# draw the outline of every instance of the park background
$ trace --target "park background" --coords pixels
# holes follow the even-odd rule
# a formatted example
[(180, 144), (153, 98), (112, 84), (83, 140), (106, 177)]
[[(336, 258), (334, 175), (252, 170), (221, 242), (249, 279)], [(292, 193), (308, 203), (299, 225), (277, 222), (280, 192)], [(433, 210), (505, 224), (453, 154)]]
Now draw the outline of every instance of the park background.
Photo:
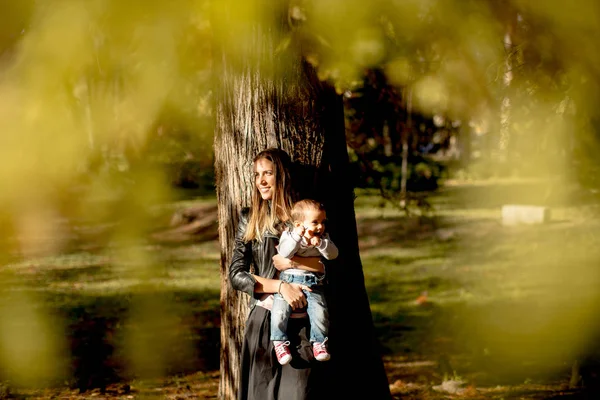
[[(596, 38), (600, 24), (600, 7), (592, 0), (560, 1), (380, 1), (365, 9), (363, 1), (284, 2), (286, 21), (272, 53), (275, 57), (300, 46), (304, 62), (342, 101), (348, 162), (345, 172), (352, 180), (362, 269), (374, 326), (392, 394), (406, 398), (583, 398), (593, 395), (597, 383), (598, 241), (598, 183), (597, 166), (599, 55)], [(2, 395), (34, 398), (103, 396), (108, 397), (215, 398), (219, 391), (221, 252), (218, 235), (214, 140), (220, 75), (214, 55), (247, 56), (254, 48), (242, 29), (248, 22), (266, 24), (272, 7), (255, 2), (176, 1), (172, 2), (31, 0), (2, 2), (0, 102), (2, 137), (0, 216), (2, 235), (0, 355)], [(502, 206), (529, 205), (546, 208), (540, 224), (503, 224)]]

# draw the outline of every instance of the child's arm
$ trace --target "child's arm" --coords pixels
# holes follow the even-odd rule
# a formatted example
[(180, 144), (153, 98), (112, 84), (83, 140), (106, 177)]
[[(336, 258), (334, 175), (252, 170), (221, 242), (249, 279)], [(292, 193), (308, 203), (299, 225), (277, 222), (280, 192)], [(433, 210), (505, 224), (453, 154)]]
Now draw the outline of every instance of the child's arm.
[(300, 249), (302, 239), (298, 234), (294, 232), (284, 231), (281, 235), (278, 247), (278, 254), (284, 257), (289, 258), (293, 257), (296, 252)]
[(320, 239), (319, 243), (316, 247), (324, 258), (328, 260), (332, 260), (338, 257), (339, 252), (337, 247), (334, 243), (329, 237), (329, 236), (326, 232)]

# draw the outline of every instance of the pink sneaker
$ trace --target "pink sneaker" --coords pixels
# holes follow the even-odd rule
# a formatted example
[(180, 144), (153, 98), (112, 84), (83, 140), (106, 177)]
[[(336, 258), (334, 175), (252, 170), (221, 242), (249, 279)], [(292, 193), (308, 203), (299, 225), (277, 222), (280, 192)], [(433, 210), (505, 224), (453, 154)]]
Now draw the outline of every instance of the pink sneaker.
[(288, 347), (290, 343), (289, 341), (274, 341), (274, 347), (278, 362), (282, 365), (286, 365), (291, 361), (292, 357), (290, 351)]
[(326, 343), (328, 339), (327, 338), (322, 342), (313, 342), (313, 354), (316, 360), (321, 361), (326, 361), (330, 359), (330, 355), (328, 352), (326, 347)]

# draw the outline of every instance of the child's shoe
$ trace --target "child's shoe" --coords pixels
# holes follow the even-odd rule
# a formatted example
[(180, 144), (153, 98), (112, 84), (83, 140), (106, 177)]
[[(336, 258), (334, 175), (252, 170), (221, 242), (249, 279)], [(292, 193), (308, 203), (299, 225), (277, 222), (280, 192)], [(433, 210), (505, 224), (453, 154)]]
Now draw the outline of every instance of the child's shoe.
[(274, 341), (274, 347), (278, 362), (282, 365), (286, 365), (291, 361), (292, 357), (290, 351), (288, 347), (290, 343), (289, 341)]
[(316, 360), (321, 361), (326, 361), (330, 359), (330, 355), (327, 350), (326, 346), (327, 338), (322, 342), (313, 342), (313, 354)]

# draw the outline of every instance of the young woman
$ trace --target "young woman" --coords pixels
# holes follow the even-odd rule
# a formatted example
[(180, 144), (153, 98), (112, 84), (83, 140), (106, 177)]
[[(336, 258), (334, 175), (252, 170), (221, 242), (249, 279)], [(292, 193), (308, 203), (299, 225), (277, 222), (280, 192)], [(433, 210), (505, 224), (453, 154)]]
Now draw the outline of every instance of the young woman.
[(301, 400), (321, 398), (320, 380), (323, 375), (314, 361), (309, 335), (309, 323), (302, 313), (289, 321), (288, 330), (292, 360), (289, 364), (281, 366), (277, 360), (270, 336), (270, 311), (274, 293), (280, 293), (293, 310), (303, 309), (308, 303), (302, 290), (310, 290), (305, 285), (286, 283), (278, 279), (278, 272), (274, 265), (274, 259), (278, 269), (297, 268), (323, 273), (323, 267), (318, 258), (302, 258), (289, 260), (277, 255), (276, 247), (281, 233), (289, 222), (292, 203), (289, 156), (284, 151), (277, 149), (268, 149), (259, 153), (254, 159), (254, 169), (255, 187), (253, 191), (251, 208), (242, 211), (236, 237), (234, 252), (229, 271), (230, 282), (234, 289), (250, 294), (250, 307), (243, 344), (241, 366), (241, 388), (237, 398), (241, 400)]

